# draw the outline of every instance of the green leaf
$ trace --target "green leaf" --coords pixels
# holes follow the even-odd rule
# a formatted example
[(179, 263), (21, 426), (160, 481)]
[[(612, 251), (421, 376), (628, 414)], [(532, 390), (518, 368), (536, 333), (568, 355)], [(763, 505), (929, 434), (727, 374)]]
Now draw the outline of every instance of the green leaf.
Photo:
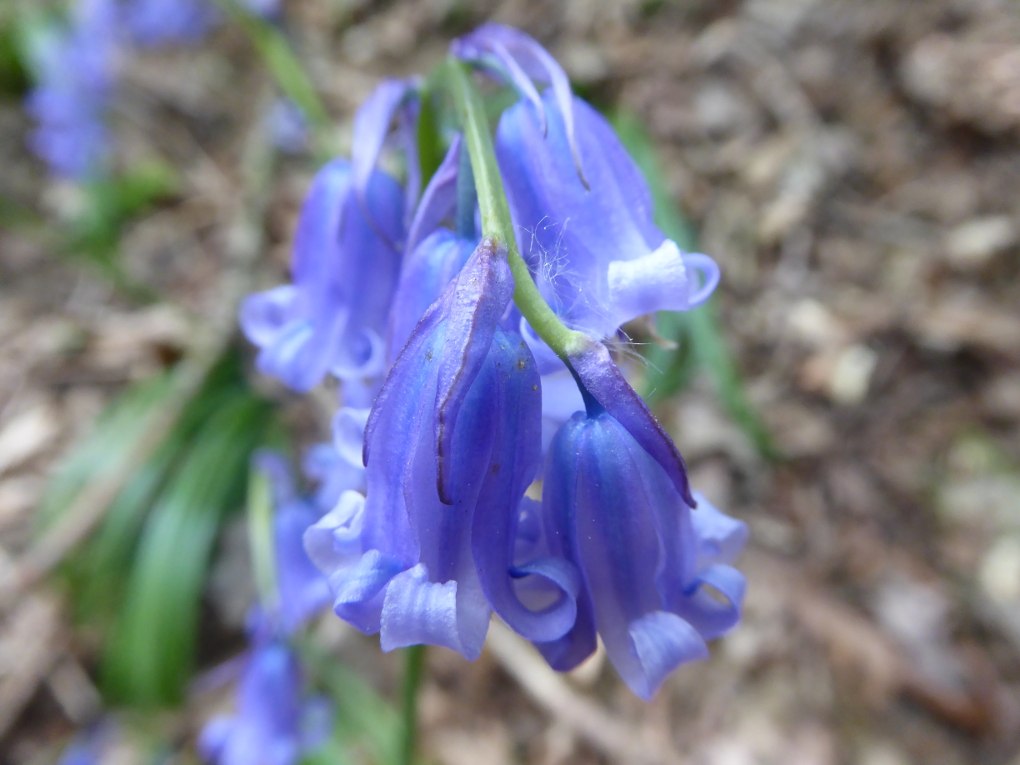
[[(719, 322), (716, 302), (713, 298), (707, 304), (687, 312), (659, 312), (656, 325), (661, 336), (677, 344), (677, 349), (672, 351), (653, 345), (647, 351), (650, 369), (644, 394), (652, 404), (676, 393), (690, 383), (697, 369), (706, 371), (724, 408), (752, 441), (761, 455), (769, 459), (776, 459), (778, 454), (764, 425), (748, 399), (736, 362)], [(612, 121), (620, 139), (645, 176), (653, 197), (656, 221), (660, 228), (684, 250), (691, 251), (697, 247), (694, 229), (682, 215), (666, 188), (653, 142), (648, 134), (633, 116), (617, 112)]]
[(193, 667), (199, 606), (211, 552), (220, 524), (228, 512), (242, 501), (250, 456), (264, 432), (271, 406), (249, 394), (237, 395), (208, 419), (188, 449), (186, 457), (162, 491), (145, 525), (128, 586), (126, 600), (103, 658), (104, 687), (113, 699), (140, 706), (156, 706), (178, 703)]
[(110, 404), (81, 443), (62, 460), (49, 482), (36, 515), (38, 532), (45, 530), (63, 514), (88, 482), (100, 478), (120, 463), (137, 441), (150, 413), (171, 391), (170, 375), (162, 375), (133, 386)]
[(130, 571), (132, 556), (149, 511), (171, 472), (186, 456), (191, 440), (206, 420), (236, 397), (245, 393), (240, 380), (223, 379), (223, 375), (214, 374), (200, 392), (189, 402), (172, 431), (152, 456), (133, 476), (111, 505), (95, 537), (82, 552), (70, 562), (71, 580), (74, 585), (76, 613), (78, 619), (93, 626), (106, 626), (118, 610)]
[(421, 105), (417, 126), (417, 139), (422, 188), (425, 188), (443, 161), (447, 149), (444, 145), (435, 101), (438, 96), (434, 91), (426, 87), (422, 94)]

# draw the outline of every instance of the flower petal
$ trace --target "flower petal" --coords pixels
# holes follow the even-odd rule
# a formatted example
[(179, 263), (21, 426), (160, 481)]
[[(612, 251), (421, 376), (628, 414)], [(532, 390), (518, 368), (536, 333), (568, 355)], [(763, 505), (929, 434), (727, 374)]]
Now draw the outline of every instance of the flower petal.
[(644, 700), (650, 701), (666, 676), (682, 663), (707, 659), (709, 652), (704, 639), (691, 625), (675, 614), (663, 611), (658, 611), (646, 615), (630, 624), (629, 631), (635, 661), (622, 666), (614, 660), (614, 666), (631, 689)]
[(641, 397), (634, 391), (612, 359), (607, 348), (601, 343), (587, 338), (580, 348), (568, 354), (569, 363), (582, 383), (595, 400), (614, 418), (623, 425), (634, 438), (666, 471), (683, 500), (692, 508), (698, 506), (691, 492), (683, 458), (670, 438)]
[(489, 612), (483, 601), (462, 605), (458, 596), (458, 582), (453, 580), (442, 583), (430, 581), (426, 564), (418, 565), (396, 576), (387, 588), (383, 609), (380, 639), (383, 652), (423, 643), (445, 646), (460, 653), (469, 660), (476, 660), (480, 654), (489, 623)]

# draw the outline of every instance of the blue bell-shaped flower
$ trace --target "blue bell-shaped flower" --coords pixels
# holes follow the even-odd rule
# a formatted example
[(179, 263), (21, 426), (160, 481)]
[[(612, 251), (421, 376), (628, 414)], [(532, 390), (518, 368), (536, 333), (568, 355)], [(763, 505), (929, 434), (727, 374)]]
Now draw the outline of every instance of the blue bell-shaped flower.
[(721, 635), (738, 622), (745, 578), (728, 564), (739, 553), (748, 532), (743, 524), (725, 517), (703, 500), (696, 511), (683, 497), (668, 474), (620, 422), (589, 398), (589, 413), (578, 412), (556, 434), (546, 464), (541, 512), (543, 544), (547, 553), (565, 558), (577, 566), (582, 578), (575, 625), (562, 639), (535, 644), (555, 669), (568, 671), (596, 649), (596, 633), (602, 638), (608, 657), (628, 686), (643, 699), (650, 699), (666, 676), (680, 664), (709, 656), (705, 640)]
[(385, 362), (384, 339), (389, 310), (400, 268), (400, 253), (393, 243), (401, 238), (403, 201), (401, 188), (393, 178), (379, 170), (373, 171), (362, 201), (356, 191), (350, 162), (337, 158), (320, 170), (302, 208), (295, 239), (292, 273), (293, 283), (247, 297), (241, 308), (241, 324), (247, 336), (260, 350), (256, 362), (260, 371), (276, 377), (295, 390), (303, 392), (315, 387), (329, 371), (342, 379), (371, 377), (383, 373)]
[[(562, 636), (574, 622), (576, 573), (566, 561), (513, 559), (519, 504), (539, 465), (540, 383), (530, 351), (516, 332), (499, 327), (514, 288), (504, 249), (484, 239), (453, 282), (418, 323), (394, 365), (372, 409), (366, 433), (367, 498), (348, 491), (336, 509), (306, 533), (306, 549), (330, 580), (336, 613), (365, 633), (380, 632), (383, 650), (421, 643), (444, 645), (473, 660), (480, 654), (492, 608), (529, 639), (552, 640)], [(525, 606), (526, 593), (539, 584), (556, 589), (555, 596), (535, 609)]]
[(255, 637), (256, 644), (246, 657), (236, 694), (236, 710), (234, 715), (215, 717), (204, 727), (199, 739), (199, 750), (204, 760), (217, 765), (294, 765), (302, 755), (314, 749), (323, 742), (330, 729), (330, 704), (323, 698), (306, 696), (302, 689), (303, 679), (299, 660), (292, 648), (282, 641), (266, 634)]

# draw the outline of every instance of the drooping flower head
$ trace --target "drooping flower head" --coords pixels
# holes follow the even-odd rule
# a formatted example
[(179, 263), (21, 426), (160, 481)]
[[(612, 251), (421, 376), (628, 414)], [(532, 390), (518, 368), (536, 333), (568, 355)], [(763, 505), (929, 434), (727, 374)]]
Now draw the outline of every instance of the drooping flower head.
[[(608, 657), (628, 686), (643, 699), (650, 699), (666, 676), (680, 664), (708, 657), (706, 640), (719, 636), (736, 624), (744, 589), (744, 577), (729, 565), (746, 540), (746, 526), (724, 516), (702, 499), (698, 509), (693, 511), (663, 467), (642, 447), (626, 427), (596, 404), (589, 413), (579, 412), (558, 431), (551, 448), (544, 477), (542, 515), (544, 539), (553, 554), (562, 555), (577, 566), (583, 579), (576, 622), (570, 632), (559, 640), (536, 644), (551, 665), (558, 670), (570, 670), (595, 650), (597, 632), (606, 647)], [(723, 597), (718, 601), (709, 590)]]
[[(307, 532), (306, 545), (311, 556), (328, 576), (334, 596), (334, 612), (365, 633), (380, 632), (383, 650), (421, 643), (443, 644), (470, 659), (479, 656), (492, 609), (531, 639), (556, 639), (573, 623), (575, 580), (569, 563), (536, 559), (513, 566), (518, 504), (538, 467), (539, 381), (530, 352), (517, 333), (499, 326), (514, 289), (505, 252), (486, 239), (476, 250), (458, 276), (419, 322), (393, 367), (372, 410), (366, 433), (367, 499), (348, 492), (336, 510)], [(526, 590), (530, 583), (552, 583), (558, 589), (553, 603), (534, 610), (523, 605), (516, 578)]]
[(234, 715), (216, 717), (205, 726), (199, 740), (199, 750), (204, 760), (217, 765), (294, 765), (304, 753), (316, 749), (330, 729), (330, 706), (323, 698), (307, 696), (302, 689), (303, 679), (298, 657), (286, 643), (269, 636), (261, 636), (246, 659), (235, 695), (236, 708)]
[(108, 158), (110, 137), (106, 119), (115, 83), (117, 47), (117, 10), (114, 0), (83, 0), (74, 5), (69, 27), (63, 29), (49, 28), (32, 40), (31, 63), (38, 84), (27, 98), (27, 110), (38, 124), (29, 139), (32, 150), (49, 165), (55, 175), (70, 180), (85, 181), (100, 173)]

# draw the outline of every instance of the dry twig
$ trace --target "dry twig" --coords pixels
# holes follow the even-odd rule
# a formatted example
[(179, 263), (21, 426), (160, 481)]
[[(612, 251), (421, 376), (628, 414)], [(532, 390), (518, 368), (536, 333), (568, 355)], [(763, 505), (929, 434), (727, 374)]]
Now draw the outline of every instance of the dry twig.
[(559, 723), (577, 734), (612, 759), (628, 765), (680, 765), (683, 761), (677, 753), (663, 749), (653, 750), (651, 745), (643, 744), (639, 733), (627, 725), (612, 717), (609, 712), (586, 697), (572, 689), (564, 679), (549, 667), (532, 648), (501, 623), (494, 621), (490, 628), (487, 645), (503, 666), (521, 685), (530, 696), (556, 718)]

